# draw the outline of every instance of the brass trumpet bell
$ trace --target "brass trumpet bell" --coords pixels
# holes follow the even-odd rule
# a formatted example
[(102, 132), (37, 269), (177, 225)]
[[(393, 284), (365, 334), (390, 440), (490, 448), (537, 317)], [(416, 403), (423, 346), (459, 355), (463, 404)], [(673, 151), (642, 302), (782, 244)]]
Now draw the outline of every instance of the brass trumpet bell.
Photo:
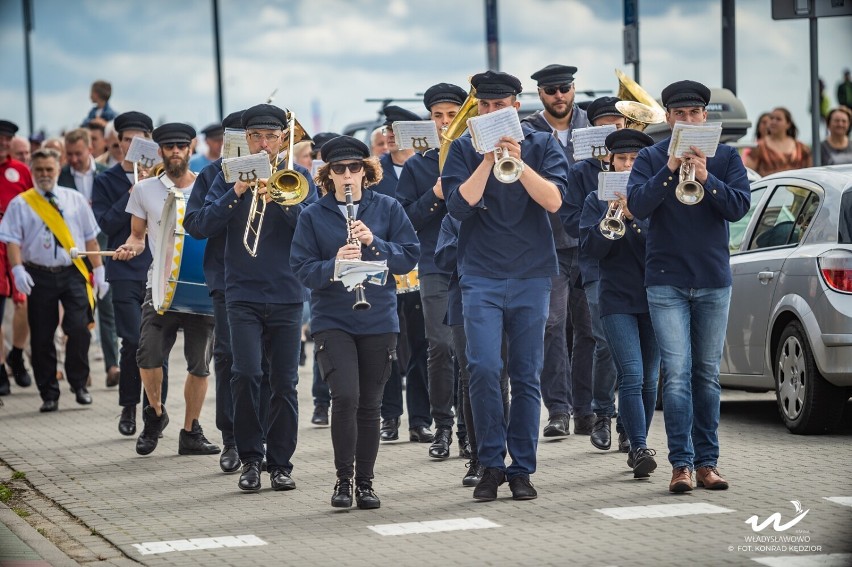
[(704, 198), (704, 189), (701, 183), (695, 180), (695, 169), (692, 163), (685, 161), (680, 165), (679, 176), (679, 182), (675, 190), (676, 197), (680, 203), (687, 205), (696, 205)]
[(616, 109), (627, 118), (627, 127), (632, 129), (643, 130), (649, 125), (665, 122), (665, 110), (656, 100), (635, 81), (616, 68), (615, 72), (619, 83), (619, 88), (616, 96), (622, 100), (616, 104)]
[(471, 86), (469, 93), (458, 112), (446, 129), (441, 132), (441, 145), (439, 149), (439, 170), (442, 171), (448, 154), (451, 143), (457, 138), (462, 135), (467, 128), (467, 120), (478, 115), (478, 102), (475, 88)]
[(519, 179), (525, 167), (522, 161), (502, 151), (502, 148), (498, 148), (495, 152), (495, 163), (493, 167), (493, 173), (496, 179), (502, 183), (513, 183)]

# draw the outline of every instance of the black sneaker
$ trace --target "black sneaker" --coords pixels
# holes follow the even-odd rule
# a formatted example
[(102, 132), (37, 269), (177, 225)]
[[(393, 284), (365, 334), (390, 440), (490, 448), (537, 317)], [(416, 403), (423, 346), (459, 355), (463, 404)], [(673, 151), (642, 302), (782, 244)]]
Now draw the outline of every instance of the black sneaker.
[(653, 450), (644, 447), (640, 447), (633, 454), (633, 466), (634, 478), (648, 478), (651, 472), (655, 470), (657, 466), (655, 459), (653, 458), (657, 453)]
[(323, 405), (315, 406), (313, 415), (311, 419), (311, 423), (315, 425), (329, 425), (329, 418), (328, 407)]
[(528, 477), (524, 475), (520, 475), (512, 478), (509, 482), (509, 486), (514, 500), (531, 500), (537, 498), (537, 492)]
[(627, 454), (627, 466), (628, 468), (633, 469), (634, 463), (634, 452), (630, 449)]
[(23, 356), (15, 357), (10, 354), (7, 358), (6, 362), (11, 370), (16, 383), (20, 387), (28, 387), (32, 385), (32, 378), (24, 363)]
[(461, 484), (466, 487), (476, 487), (481, 478), (484, 470), (483, 465), (477, 460), (472, 459), (466, 464), (467, 470)]
[(169, 422), (168, 415), (164, 406), (162, 406), (162, 414), (157, 416), (152, 406), (146, 406), (143, 412), (144, 416), (144, 427), (142, 432), (137, 439), (136, 446), (136, 452), (141, 455), (148, 455), (156, 449), (160, 435)]
[(353, 493), (352, 479), (345, 478), (343, 479), (338, 479), (335, 485), (333, 494), (331, 500), (331, 506), (338, 508), (348, 508), (352, 507)]
[(179, 446), (178, 453), (181, 455), (201, 455), (218, 454), (221, 450), (218, 445), (212, 443), (205, 437), (202, 429), (197, 420), (193, 420), (192, 424), (191, 431), (187, 431), (181, 428), (179, 436)]
[(473, 492), (473, 498), (482, 501), (494, 501), (497, 497), (497, 490), (499, 486), (505, 482), (505, 473), (503, 469), (497, 468), (485, 468)]
[(380, 508), (381, 503), (379, 498), (373, 490), (371, 480), (360, 480), (356, 482), (355, 493), (355, 498), (358, 508), (363, 510), (368, 509), (376, 509)]

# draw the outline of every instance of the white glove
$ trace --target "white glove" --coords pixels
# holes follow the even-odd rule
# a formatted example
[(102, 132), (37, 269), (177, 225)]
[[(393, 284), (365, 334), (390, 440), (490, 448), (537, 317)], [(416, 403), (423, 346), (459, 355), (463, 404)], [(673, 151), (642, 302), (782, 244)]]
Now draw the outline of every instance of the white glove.
[(103, 265), (97, 267), (93, 269), (94, 281), (94, 287), (97, 293), (98, 299), (102, 299), (108, 293), (110, 286), (105, 277), (105, 269)]
[(18, 264), (12, 268), (12, 272), (14, 279), (15, 287), (22, 293), (26, 295), (30, 295), (34, 282), (31, 276), (22, 264)]

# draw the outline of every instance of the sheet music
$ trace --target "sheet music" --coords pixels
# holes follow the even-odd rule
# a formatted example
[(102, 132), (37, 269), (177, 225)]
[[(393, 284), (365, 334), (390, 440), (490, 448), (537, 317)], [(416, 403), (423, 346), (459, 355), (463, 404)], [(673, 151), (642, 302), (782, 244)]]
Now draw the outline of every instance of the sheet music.
[(226, 182), (231, 183), (238, 181), (251, 182), (257, 179), (267, 179), (272, 175), (272, 170), (268, 155), (264, 152), (239, 157), (222, 159), (222, 170)]
[(249, 149), (245, 134), (245, 130), (230, 128), (226, 128), (224, 133), (223, 158), (231, 158), (245, 156), (251, 153)]
[(138, 163), (141, 167), (150, 168), (162, 162), (162, 158), (158, 155), (159, 145), (152, 140), (140, 136), (132, 137), (130, 146), (124, 160), (134, 163)]
[(672, 130), (672, 135), (668, 151), (668, 155), (680, 158), (685, 151), (689, 151), (690, 146), (696, 146), (708, 157), (714, 157), (719, 144), (722, 128), (722, 122), (708, 122), (695, 124), (683, 122), (676, 122)]
[(524, 137), (517, 110), (513, 105), (503, 109), (469, 119), (467, 123), (472, 137), (474, 146), (480, 154), (494, 151), (501, 137), (506, 136), (520, 142)]
[(618, 199), (617, 192), (625, 196), (628, 194), (626, 188), (630, 174), (629, 170), (624, 172), (600, 172), (598, 175), (598, 199), (605, 201), (610, 201)]
[(421, 152), (431, 148), (436, 148), (440, 147), (440, 141), (435, 123), (430, 120), (426, 121), (397, 121), (392, 124), (392, 128), (395, 135), (396, 144), (402, 149), (412, 149), (416, 151)]
[(367, 283), (377, 285), (384, 285), (387, 280), (388, 270), (386, 261), (340, 260), (335, 260), (334, 280), (342, 282), (348, 291), (352, 291), (359, 283)]
[(576, 129), (572, 130), (572, 137), (574, 152), (573, 156), (576, 161), (591, 158), (596, 158), (609, 155), (605, 145), (605, 139), (611, 133), (616, 131), (616, 126), (611, 124), (601, 126)]

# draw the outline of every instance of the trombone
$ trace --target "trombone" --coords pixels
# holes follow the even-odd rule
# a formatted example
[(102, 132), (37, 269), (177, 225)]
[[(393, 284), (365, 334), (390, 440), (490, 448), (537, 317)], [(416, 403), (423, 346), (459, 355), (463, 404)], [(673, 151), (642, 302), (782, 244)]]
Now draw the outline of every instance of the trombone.
[(305, 176), (293, 169), (293, 148), (297, 137), (301, 140), (306, 134), (304, 130), (296, 120), (293, 112), (289, 112), (288, 130), (289, 134), (289, 147), (286, 168), (278, 171), (278, 160), (277, 156), (273, 174), (266, 180), (256, 180), (251, 187), (252, 199), (243, 240), (244, 247), (252, 257), (256, 257), (267, 204), (267, 199), (260, 195), (259, 189), (265, 187), (270, 200), (282, 206), (288, 207), (299, 204), (307, 197), (309, 190), (309, 185)]

